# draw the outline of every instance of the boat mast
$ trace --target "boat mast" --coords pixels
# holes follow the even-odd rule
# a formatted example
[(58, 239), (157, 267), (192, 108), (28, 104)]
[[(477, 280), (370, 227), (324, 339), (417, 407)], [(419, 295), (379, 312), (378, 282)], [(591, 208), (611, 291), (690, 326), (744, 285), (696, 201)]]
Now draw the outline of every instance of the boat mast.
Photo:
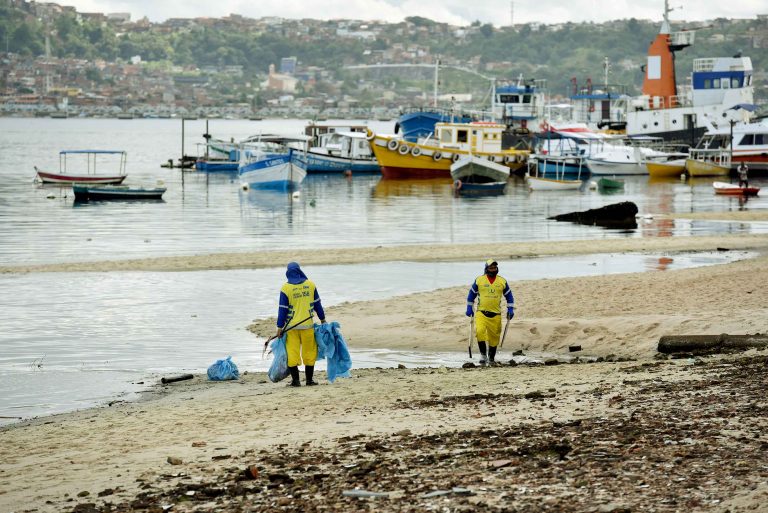
[(438, 55), (435, 62), (434, 84), (433, 105), (436, 108), (438, 104), (438, 95), (439, 73), (440, 59)]

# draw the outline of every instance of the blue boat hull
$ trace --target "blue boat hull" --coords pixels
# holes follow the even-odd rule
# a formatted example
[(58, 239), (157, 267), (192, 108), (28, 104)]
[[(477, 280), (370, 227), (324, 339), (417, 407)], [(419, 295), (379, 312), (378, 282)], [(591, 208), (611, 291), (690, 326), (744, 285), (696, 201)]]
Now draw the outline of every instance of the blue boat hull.
[(417, 142), (419, 138), (426, 137), (435, 132), (435, 124), (439, 122), (449, 122), (468, 123), (472, 121), (472, 117), (465, 115), (450, 115), (449, 113), (432, 110), (424, 110), (404, 114), (400, 116), (396, 124), (395, 132), (402, 134), (403, 139), (410, 142)]
[(543, 178), (567, 176), (572, 177), (589, 174), (589, 169), (584, 165), (579, 166), (578, 164), (568, 163), (538, 162), (538, 176)]
[(310, 173), (342, 173), (348, 171), (355, 173), (380, 173), (380, 166), (376, 160), (370, 160), (356, 159), (309, 153), (294, 152), (292, 158), (293, 163)]
[(195, 168), (197, 171), (212, 172), (233, 172), (238, 170), (239, 163), (236, 161), (207, 161), (199, 160), (195, 162)]
[(471, 196), (494, 195), (500, 195), (504, 193), (506, 182), (498, 182), (482, 183), (478, 184), (474, 183), (460, 183), (460, 185), (457, 183), (454, 184), (454, 189), (459, 196)]

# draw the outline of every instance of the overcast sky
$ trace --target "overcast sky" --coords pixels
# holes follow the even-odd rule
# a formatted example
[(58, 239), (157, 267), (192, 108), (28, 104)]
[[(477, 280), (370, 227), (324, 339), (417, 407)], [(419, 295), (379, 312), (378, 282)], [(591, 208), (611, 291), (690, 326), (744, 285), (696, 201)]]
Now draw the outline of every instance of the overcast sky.
[[(153, 22), (160, 22), (172, 17), (222, 17), (233, 13), (254, 18), (273, 16), (290, 18), (379, 20), (390, 22), (402, 21), (406, 16), (419, 16), (456, 25), (467, 25), (477, 20), (497, 26), (509, 25), (513, 15), (515, 24), (539, 21), (547, 23), (592, 21), (601, 22), (608, 20), (631, 18), (661, 20), (664, 0), (637, 1), (613, 0), (482, 0), (476, 3), (462, 0), (207, 0), (57, 0), (61, 5), (73, 5), (79, 12), (130, 12), (133, 21), (146, 16)], [(671, 0), (670, 5), (676, 8), (670, 15), (671, 20), (703, 20), (717, 18), (754, 18), (756, 14), (768, 14), (768, 3), (764, 0), (742, 0), (726, 2), (722, 0)]]

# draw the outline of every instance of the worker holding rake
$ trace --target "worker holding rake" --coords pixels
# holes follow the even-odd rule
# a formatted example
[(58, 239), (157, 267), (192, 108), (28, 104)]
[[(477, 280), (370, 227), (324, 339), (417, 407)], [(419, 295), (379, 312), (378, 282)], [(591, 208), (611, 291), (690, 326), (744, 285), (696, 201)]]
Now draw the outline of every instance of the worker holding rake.
[[(494, 365), (497, 348), (501, 337), (501, 302), (502, 298), (506, 299), (507, 309), (506, 315), (507, 323), (514, 317), (514, 297), (506, 279), (498, 275), (498, 262), (493, 259), (488, 259), (485, 263), (485, 273), (474, 280), (468, 294), (466, 315), (474, 319), (475, 333), (481, 356), (480, 364), (490, 363)], [(477, 298), (477, 315), (475, 315), (474, 303)], [(486, 353), (486, 344), (488, 345)]]

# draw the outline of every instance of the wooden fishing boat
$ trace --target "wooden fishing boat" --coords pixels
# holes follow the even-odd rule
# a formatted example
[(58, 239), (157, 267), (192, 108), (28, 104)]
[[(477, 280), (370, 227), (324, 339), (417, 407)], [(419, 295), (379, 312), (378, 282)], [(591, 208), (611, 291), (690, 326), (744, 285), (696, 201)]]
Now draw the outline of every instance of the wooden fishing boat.
[[(44, 184), (70, 185), (75, 183), (98, 184), (120, 184), (126, 179), (126, 152), (118, 150), (65, 150), (59, 152), (59, 172), (46, 171), (34, 166), (38, 179)], [(106, 173), (97, 172), (97, 157), (109, 156), (107, 155), (118, 156), (119, 160), (117, 171)], [(67, 167), (67, 156), (78, 155), (85, 158), (86, 164), (76, 171), (70, 171)]]
[(685, 173), (686, 167), (686, 159), (675, 159), (677, 160), (663, 161), (646, 161), (645, 164), (651, 178), (661, 178), (672, 177), (676, 178)]
[(708, 176), (727, 176), (730, 172), (731, 165), (730, 152), (720, 149), (697, 149), (690, 149), (690, 154), (686, 161), (685, 167), (687, 172), (691, 177)]
[(529, 172), (527, 178), (529, 190), (579, 190), (585, 182), (581, 178), (582, 169), (588, 172), (584, 167), (584, 157), (579, 155), (564, 155), (534, 154), (529, 162)]
[(73, 184), (73, 190), (76, 201), (103, 200), (159, 200), (166, 191), (166, 187), (149, 187), (122, 185), (113, 185), (103, 184), (99, 185), (87, 184)]
[(369, 130), (366, 136), (381, 168), (382, 176), (387, 179), (438, 178), (446, 178), (450, 176), (451, 165), (470, 154), (506, 166), (513, 172), (525, 165), (529, 151), (513, 149), (502, 149), (502, 134), (506, 125), (494, 123), (471, 122), (473, 123), (436, 123), (434, 136), (415, 144), (395, 137), (379, 135)]
[(741, 187), (735, 184), (717, 181), (713, 183), (713, 188), (715, 193), (721, 195), (750, 196), (757, 196), (761, 188), (757, 187)]

